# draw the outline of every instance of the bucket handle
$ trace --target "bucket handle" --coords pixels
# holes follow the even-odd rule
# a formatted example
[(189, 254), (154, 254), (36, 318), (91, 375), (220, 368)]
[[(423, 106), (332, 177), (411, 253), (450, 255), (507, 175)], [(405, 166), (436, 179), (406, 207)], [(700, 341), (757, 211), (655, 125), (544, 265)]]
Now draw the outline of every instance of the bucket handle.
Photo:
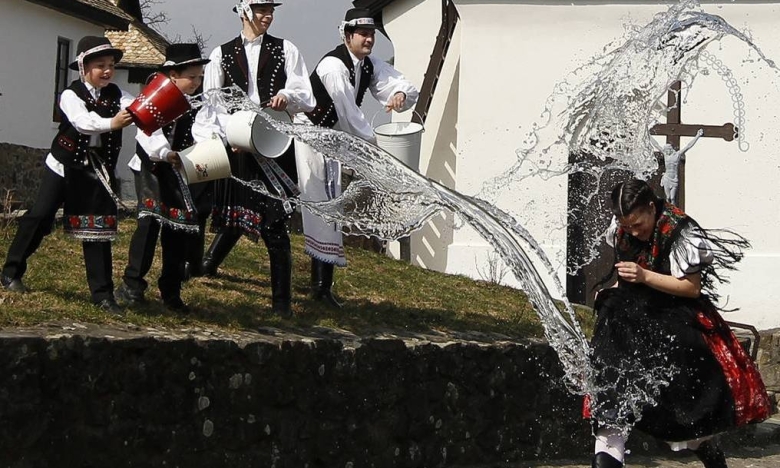
[[(384, 111), (384, 109), (379, 109), (381, 110), (376, 111), (372, 117), (370, 123), (372, 130), (375, 129), (374, 122), (376, 117), (379, 113)], [(419, 118), (420, 116), (420, 121), (423, 122), (423, 120), (422, 116), (414, 109), (412, 109), (413, 114), (416, 114)], [(422, 131), (424, 134), (425, 130), (425, 127), (424, 122), (419, 124), (423, 127)]]

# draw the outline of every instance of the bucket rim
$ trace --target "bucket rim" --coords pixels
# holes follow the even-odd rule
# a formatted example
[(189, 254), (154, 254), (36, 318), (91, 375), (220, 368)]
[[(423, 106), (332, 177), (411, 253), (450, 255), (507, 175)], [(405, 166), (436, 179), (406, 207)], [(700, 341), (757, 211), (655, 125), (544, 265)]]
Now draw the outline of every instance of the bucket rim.
[[(385, 136), (407, 136), (424, 132), (424, 126), (415, 122), (390, 122), (376, 126), (374, 129), (375, 134)], [(394, 131), (390, 133), (389, 131), (384, 129), (384, 127), (391, 128), (402, 131)]]

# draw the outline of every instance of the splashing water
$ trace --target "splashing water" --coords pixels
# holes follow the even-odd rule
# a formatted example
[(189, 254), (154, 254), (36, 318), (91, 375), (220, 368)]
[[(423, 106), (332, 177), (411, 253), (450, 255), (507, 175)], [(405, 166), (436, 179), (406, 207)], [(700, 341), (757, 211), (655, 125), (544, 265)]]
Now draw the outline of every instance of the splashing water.
[[(530, 147), (517, 151), (518, 162), (501, 176), (484, 184), (481, 195), (488, 200), (506, 187), (530, 177), (550, 178), (579, 172), (600, 180), (606, 168), (582, 161), (555, 165), (549, 153), (559, 146), (568, 153), (588, 155), (592, 159), (609, 162), (610, 167), (646, 177), (658, 168), (648, 132), (669, 110), (661, 101), (675, 80), (690, 83), (703, 66), (713, 68), (725, 82), (733, 99), (741, 149), (744, 142), (744, 109), (741, 92), (726, 66), (703, 48), (729, 34), (752, 46), (769, 65), (776, 68), (747, 37), (718, 17), (698, 11), (698, 1), (690, 0), (676, 5), (633, 34), (622, 46), (575, 71), (569, 79), (557, 85), (547, 102), (543, 115), (548, 121), (533, 128)], [(320, 127), (279, 122), (268, 117), (235, 86), (206, 93), (205, 100), (231, 111), (252, 110), (269, 126), (308, 145), (327, 158), (336, 159), (359, 175), (337, 199), (321, 202), (295, 201), (329, 222), (339, 223), (349, 234), (374, 235), (389, 240), (399, 239), (422, 227), (432, 216), (445, 209), (457, 214), (493, 246), (520, 283), (543, 324), (545, 336), (558, 355), (565, 373), (564, 382), (573, 393), (595, 395), (601, 389), (595, 382), (590, 350), (553, 265), (538, 243), (516, 219), (484, 199), (463, 195), (415, 172), (377, 146), (343, 132)], [(677, 372), (673, 365), (639, 370), (626, 367), (623, 402), (616, 425), (626, 433), (640, 416), (643, 406), (655, 404), (655, 398)], [(562, 312), (555, 304), (541, 274), (548, 276), (562, 302)], [(602, 231), (589, 232), (592, 259)], [(261, 183), (238, 181), (272, 197)], [(540, 273), (534, 266), (534, 260), (545, 269)], [(591, 407), (597, 411), (600, 403), (594, 400)], [(587, 200), (597, 194), (581, 194)]]
[[(747, 151), (744, 101), (740, 86), (727, 66), (712, 53), (706, 50), (707, 46), (726, 37), (733, 37), (743, 42), (774, 70), (778, 67), (743, 33), (737, 30), (720, 17), (702, 12), (698, 0), (684, 0), (655, 15), (650, 23), (640, 28), (633, 28), (623, 43), (572, 72), (567, 79), (557, 84), (547, 101), (542, 116), (542, 123), (533, 125), (525, 148), (517, 149), (517, 161), (502, 174), (484, 183), (478, 197), (493, 201), (504, 191), (516, 188), (529, 178), (548, 179), (580, 173), (592, 190), (571, 190), (570, 197), (576, 197), (581, 206), (588, 206), (609, 181), (608, 175), (617, 171), (643, 179), (651, 177), (659, 168), (650, 139), (650, 130), (665, 119), (670, 108), (666, 105), (666, 98), (674, 83), (681, 81), (688, 90), (700, 72), (712, 70), (720, 76), (731, 95), (734, 111), (734, 124), (739, 130), (736, 136), (740, 150)], [(565, 224), (574, 221), (583, 228), (584, 246), (588, 251), (580, 253), (579, 263), (569, 266), (568, 274), (575, 274), (596, 258), (608, 221), (572, 211), (562, 226), (551, 226), (550, 230), (566, 228)], [(529, 205), (525, 211), (530, 216), (541, 215)]]

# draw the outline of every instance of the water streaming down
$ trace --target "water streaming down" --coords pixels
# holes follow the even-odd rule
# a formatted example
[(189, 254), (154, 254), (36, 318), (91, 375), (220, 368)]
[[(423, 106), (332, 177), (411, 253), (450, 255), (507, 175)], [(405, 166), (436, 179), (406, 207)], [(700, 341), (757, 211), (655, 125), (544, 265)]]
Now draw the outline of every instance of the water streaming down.
[[(580, 172), (599, 180), (607, 167), (621, 169), (645, 178), (658, 169), (648, 130), (669, 111), (661, 101), (672, 83), (679, 80), (690, 83), (703, 66), (712, 68), (723, 78), (735, 103), (735, 119), (740, 130), (740, 148), (744, 148), (744, 108), (740, 90), (726, 66), (703, 48), (729, 34), (752, 46), (767, 63), (774, 67), (748, 39), (721, 18), (701, 12), (697, 1), (684, 1), (657, 15), (649, 25), (638, 29), (623, 45), (574, 72), (569, 79), (557, 85), (544, 110), (545, 123), (534, 127), (528, 148), (518, 151), (518, 162), (500, 177), (486, 183), (479, 198), (463, 195), (415, 172), (378, 147), (349, 134), (325, 128), (277, 122), (269, 118), (235, 86), (207, 94), (205, 99), (231, 110), (253, 110), (272, 127), (307, 144), (326, 157), (338, 160), (358, 175), (339, 198), (322, 203), (296, 201), (327, 221), (339, 223), (349, 234), (372, 235), (391, 240), (409, 235), (441, 210), (449, 210), (461, 217), (495, 248), (527, 294), (544, 327), (546, 338), (559, 355), (568, 388), (576, 394), (594, 394), (599, 390), (595, 384), (588, 344), (553, 266), (539, 244), (517, 220), (488, 201), (505, 187), (521, 183), (527, 177), (549, 178)], [(677, 372), (671, 365), (650, 369), (631, 369), (628, 365), (621, 375), (624, 403), (615, 419), (619, 428), (627, 432), (645, 404), (654, 404), (657, 394)], [(584, 161), (554, 163), (550, 153), (562, 147), (566, 153), (587, 154), (590, 160), (609, 161), (608, 167)], [(590, 261), (604, 229), (589, 231)], [(562, 301), (563, 314), (559, 311), (542, 276), (547, 276)], [(267, 194), (263, 185), (250, 181), (241, 182)], [(592, 400), (592, 406), (597, 412), (600, 402)], [(596, 193), (585, 193), (580, 197), (591, 198)], [(543, 265), (543, 271), (536, 270), (535, 265)]]

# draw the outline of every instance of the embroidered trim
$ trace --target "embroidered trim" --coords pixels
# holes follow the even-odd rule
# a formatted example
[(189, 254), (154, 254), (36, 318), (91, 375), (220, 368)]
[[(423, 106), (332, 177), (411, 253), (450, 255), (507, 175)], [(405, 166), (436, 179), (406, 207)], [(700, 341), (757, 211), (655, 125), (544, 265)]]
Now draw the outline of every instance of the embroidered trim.
[(160, 224), (175, 230), (184, 232), (189, 233), (197, 234), (199, 231), (199, 226), (196, 224), (184, 224), (173, 221), (170, 219), (153, 212), (143, 211), (139, 211), (138, 216), (139, 219), (149, 217), (154, 219), (160, 223)]
[(151, 214), (168, 220), (175, 223), (182, 224), (196, 224), (197, 220), (196, 211), (189, 211), (173, 207), (169, 207), (163, 203), (151, 198), (144, 198), (141, 204), (138, 205), (139, 218), (142, 212), (146, 212)]

